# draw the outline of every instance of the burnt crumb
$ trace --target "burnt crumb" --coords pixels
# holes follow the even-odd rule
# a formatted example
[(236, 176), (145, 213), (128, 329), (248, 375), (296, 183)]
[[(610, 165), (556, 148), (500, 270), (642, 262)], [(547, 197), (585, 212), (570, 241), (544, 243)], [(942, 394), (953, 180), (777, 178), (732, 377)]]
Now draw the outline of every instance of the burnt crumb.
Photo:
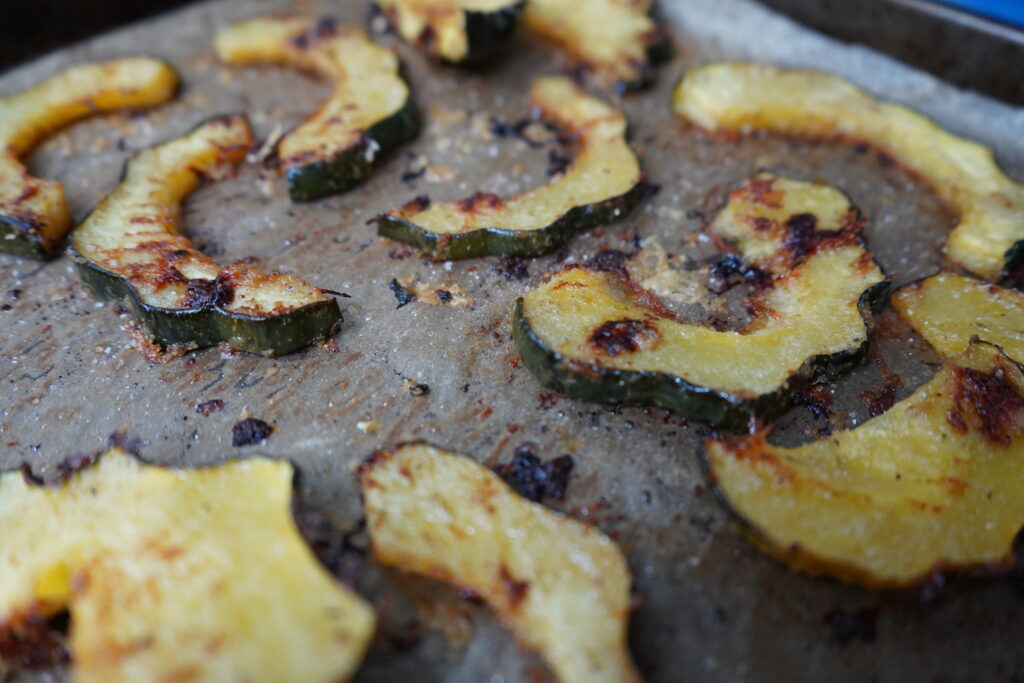
[(492, 117), (490, 121), (490, 131), (496, 138), (509, 139), (518, 139), (522, 141), (532, 148), (539, 148), (544, 146), (544, 142), (530, 137), (527, 133), (528, 128), (537, 121), (527, 118), (523, 119), (513, 124), (509, 124), (499, 117)]
[(235, 424), (232, 428), (232, 446), (237, 447), (258, 443), (267, 438), (273, 433), (274, 429), (271, 425), (264, 421), (257, 418), (250, 417)]
[(773, 288), (774, 280), (769, 272), (755, 265), (745, 263), (737, 254), (727, 253), (710, 266), (707, 288), (715, 295), (720, 295), (724, 294), (740, 283), (744, 283), (756, 290), (765, 290)]
[(10, 304), (6, 303), (1, 305), (0, 306), (0, 311), (4, 311), (5, 312), (13, 310), (13, 308)]
[(17, 302), (20, 298), (22, 293), (22, 289), (12, 289), (7, 291), (6, 296), (7, 300), (13, 302)]
[(52, 486), (61, 486), (77, 473), (92, 466), (99, 458), (101, 454), (100, 452), (89, 454), (74, 454), (69, 456), (56, 465), (55, 469), (56, 475), (51, 482)]
[(568, 169), (572, 162), (571, 156), (561, 153), (554, 149), (549, 149), (547, 155), (548, 161), (547, 176), (551, 177), (562, 174)]
[(538, 394), (538, 408), (542, 410), (547, 410), (554, 406), (560, 400), (561, 396), (555, 392), (546, 391)]
[(1017, 393), (1016, 388), (1007, 377), (1005, 369), (1000, 365), (989, 374), (972, 368), (953, 366), (955, 382), (953, 390), (953, 404), (947, 416), (948, 423), (959, 433), (965, 433), (969, 427), (978, 429), (989, 442), (1004, 448), (1010, 444), (1013, 434), (1019, 431), (1024, 410), (1024, 397)]
[(409, 389), (409, 393), (414, 396), (419, 397), (426, 396), (430, 394), (430, 388), (428, 384), (422, 383), (412, 385)]
[(535, 454), (535, 445), (529, 441), (516, 448), (511, 463), (498, 465), (494, 468), (496, 473), (518, 493), (531, 501), (538, 502), (546, 496), (559, 500), (563, 500), (574, 463), (573, 458), (567, 454), (543, 463)]
[(403, 260), (411, 257), (419, 253), (414, 248), (407, 244), (403, 244), (398, 249), (390, 249), (387, 255), (390, 260)]
[(348, 586), (353, 587), (365, 564), (368, 551), (368, 543), (365, 539), (365, 520), (361, 520), (354, 530), (344, 533), (334, 525), (324, 513), (301, 501), (298, 496), (293, 496), (292, 514), (298, 530), (322, 566), (333, 576)]
[(301, 49), (306, 49), (313, 41), (331, 37), (337, 32), (337, 28), (335, 20), (330, 17), (322, 17), (310, 30), (303, 34), (295, 37), (291, 39), (292, 44)]
[(824, 624), (830, 628), (829, 640), (832, 644), (842, 647), (853, 641), (872, 643), (877, 639), (877, 621), (878, 611), (877, 607), (868, 607), (854, 610), (847, 610), (840, 608), (833, 609), (826, 614), (823, 619)]
[(210, 415), (223, 409), (225, 404), (223, 400), (217, 399), (214, 399), (197, 404), (195, 407), (195, 412), (200, 415), (205, 417)]
[(512, 280), (521, 281), (525, 279), (529, 276), (529, 270), (528, 261), (522, 258), (506, 256), (500, 256), (496, 267), (496, 271), (504, 276), (505, 280)]
[(48, 620), (38, 613), (30, 613), (24, 617), (18, 618), (0, 628), (0, 662), (22, 668), (37, 668), (69, 663), (71, 659), (71, 653), (66, 640), (68, 621), (67, 611)]
[(129, 437), (125, 432), (114, 432), (108, 438), (106, 448), (111, 448), (116, 447), (138, 457), (144, 444), (141, 439)]
[(389, 287), (393, 293), (398, 304), (395, 309), (399, 309), (415, 301), (417, 296), (412, 292), (401, 285), (396, 279), (392, 279), (389, 284)]
[(614, 273), (625, 274), (626, 270), (625, 264), (631, 255), (619, 250), (605, 249), (594, 254), (587, 262), (587, 266), (592, 269), (602, 272), (610, 272)]
[(420, 178), (426, 173), (426, 167), (423, 167), (418, 170), (410, 171), (406, 171), (401, 174), (400, 179), (401, 181), (406, 183), (411, 182)]
[(902, 387), (902, 379), (896, 375), (888, 375), (880, 385), (860, 393), (859, 397), (864, 401), (868, 408), (869, 417), (875, 417), (892, 408), (896, 401), (897, 391)]
[(181, 307), (187, 309), (199, 309), (213, 307), (221, 307), (229, 305), (234, 300), (234, 287), (219, 275), (213, 280), (193, 279), (187, 281), (185, 297), (181, 303)]
[(435, 293), (438, 299), (442, 303), (449, 303), (453, 298), (451, 293), (447, 290), (441, 289), (436, 289)]
[(824, 433), (831, 433), (831, 421), (833, 397), (823, 386), (814, 385), (799, 389), (794, 393), (792, 401), (794, 405), (806, 407), (816, 419), (824, 420)]
[(592, 333), (590, 341), (594, 346), (610, 356), (635, 352), (659, 338), (660, 334), (657, 329), (645, 321), (629, 319), (605, 322)]
[(661, 189), (661, 185), (644, 181), (639, 184), (641, 200), (646, 200), (658, 194)]

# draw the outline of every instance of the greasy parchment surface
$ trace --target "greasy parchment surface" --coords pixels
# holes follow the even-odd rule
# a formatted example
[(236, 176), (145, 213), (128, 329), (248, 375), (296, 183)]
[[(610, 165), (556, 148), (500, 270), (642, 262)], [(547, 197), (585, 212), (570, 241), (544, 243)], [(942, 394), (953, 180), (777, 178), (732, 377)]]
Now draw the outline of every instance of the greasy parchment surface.
[[(954, 219), (928, 190), (870, 151), (773, 139), (713, 142), (675, 121), (669, 109), (670, 87), (686, 65), (722, 58), (749, 58), (836, 70), (877, 94), (917, 107), (950, 128), (992, 145), (1009, 174), (1024, 180), (1024, 112), (957, 90), (863, 49), (842, 46), (799, 28), (747, 0), (692, 0), (663, 3), (679, 47), (677, 57), (660, 70), (656, 88), (623, 101), (647, 174), (662, 190), (624, 220), (575, 239), (564, 253), (530, 262), (526, 278), (507, 277), (498, 258), (432, 265), (379, 238), (367, 219), (414, 197), (462, 198), (479, 189), (505, 195), (545, 183), (546, 151), (482, 135), (490, 115), (516, 121), (527, 112), (527, 85), (537, 73), (566, 71), (570, 61), (522, 33), (507, 48), (517, 56), (476, 73), (432, 65), (417, 50), (398, 44), (418, 101), (429, 113), (425, 134), (390, 158), (367, 183), (346, 194), (307, 205), (291, 205), (283, 180), (255, 165), (194, 195), (185, 206), (189, 232), (207, 253), (224, 262), (253, 255), (263, 267), (292, 272), (318, 285), (350, 294), (336, 354), (316, 347), (278, 360), (203, 350), (163, 365), (150, 365), (132, 346), (115, 311), (83, 290), (67, 257), (45, 265), (0, 255), (0, 467), (27, 462), (42, 473), (73, 451), (98, 450), (115, 429), (143, 441), (146, 459), (169, 464), (203, 464), (245, 454), (231, 445), (231, 425), (249, 413), (277, 427), (260, 451), (296, 462), (307, 499), (334, 519), (356, 521), (361, 514), (352, 466), (378, 446), (416, 438), (493, 463), (508, 461), (515, 446), (531, 440), (544, 458), (571, 452), (577, 464), (566, 500), (556, 506), (598, 524), (621, 542), (630, 562), (641, 602), (632, 623), (632, 652), (649, 680), (1013, 680), (1024, 675), (1024, 598), (1008, 581), (947, 583), (944, 591), (878, 593), (799, 575), (762, 556), (736, 534), (721, 507), (702, 487), (697, 429), (661, 411), (617, 410), (547, 396), (517, 360), (508, 333), (508, 306), (546, 273), (605, 248), (630, 251), (655, 239), (668, 253), (700, 260), (715, 254), (712, 245), (693, 236), (724, 202), (727, 194), (760, 169), (837, 185), (867, 214), (867, 243), (897, 285), (936, 271), (940, 246)], [(169, 59), (181, 70), (185, 85), (179, 101), (149, 114), (104, 116), (75, 126), (45, 143), (30, 160), (33, 173), (62, 180), (78, 220), (113, 187), (129, 151), (176, 136), (213, 114), (245, 109), (261, 138), (297, 122), (326, 94), (328, 88), (286, 69), (225, 69), (211, 60), (211, 36), (230, 21), (281, 7), (366, 22), (367, 4), (238, 0), (202, 4), (67, 49), (0, 76), (0, 94), (11, 93), (71, 64), (139, 52)], [(525, 655), (484, 610), (447, 589), (369, 566), (357, 586), (379, 609), (381, 632), (356, 680), (531, 681), (547, 676), (536, 657)], [(875, 336), (876, 357), (904, 379), (894, 396), (901, 399), (934, 374), (935, 355), (888, 315)], [(883, 383), (877, 362), (830, 386), (833, 429), (844, 429), (869, 418), (861, 393)], [(466, 290), (469, 306), (410, 304), (398, 310), (388, 282), (415, 276), (424, 284)], [(781, 419), (772, 439), (793, 445), (818, 435), (825, 422), (797, 406)], [(417, 181), (401, 182), (401, 173), (423, 162), (408, 155), (427, 156), (430, 168)], [(195, 404), (221, 399), (225, 409), (203, 417)], [(426, 397), (410, 394), (407, 380), (430, 385)], [(43, 680), (48, 672), (18, 674), (17, 681)], [(685, 275), (701, 291), (703, 270)]]

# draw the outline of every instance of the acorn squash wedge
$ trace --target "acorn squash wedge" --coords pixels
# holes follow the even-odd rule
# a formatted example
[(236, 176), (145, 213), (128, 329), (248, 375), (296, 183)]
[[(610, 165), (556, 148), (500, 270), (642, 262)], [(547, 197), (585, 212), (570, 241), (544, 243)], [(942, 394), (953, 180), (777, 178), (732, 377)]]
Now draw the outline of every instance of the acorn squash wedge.
[(1024, 362), (1024, 296), (1019, 292), (953, 273), (941, 273), (901, 287), (892, 297), (893, 309), (928, 341), (938, 354), (946, 358), (955, 358), (966, 349), (971, 339), (976, 336), (1001, 347), (1006, 354), (1018, 362)]
[(0, 251), (38, 259), (50, 258), (57, 255), (59, 245), (73, 223), (61, 183), (31, 176), (20, 159), (45, 138), (62, 127), (97, 112), (126, 108), (151, 107), (167, 101), (174, 95), (179, 78), (172, 67), (163, 61), (138, 57), (130, 57), (74, 67), (59, 73), (24, 91), (0, 98), (0, 241)]
[(536, 113), (560, 127), (576, 140), (576, 155), (567, 169), (542, 187), (505, 199), (493, 194), (478, 193), (464, 200), (433, 202), (417, 199), (377, 217), (379, 235), (409, 244), (438, 260), (458, 259), (497, 254), (513, 256), (535, 256), (555, 249), (576, 233), (623, 216), (643, 197), (642, 175), (638, 161), (626, 140), (627, 123), (623, 114), (589, 95), (569, 80), (561, 77), (541, 77), (531, 87), (531, 102)]
[(518, 26), (526, 0), (377, 0), (378, 6), (398, 33), (405, 41), (418, 44), (431, 54), (449, 63), (464, 64), (482, 61), (501, 51)]
[(270, 15), (237, 23), (221, 31), (215, 38), (215, 48), (221, 60), (230, 65), (265, 63), (289, 65), (335, 81), (333, 92), (310, 117), (286, 134), (280, 141), (277, 150), (293, 201), (307, 201), (342, 192), (364, 180), (386, 153), (415, 136), (419, 129), (419, 117), (408, 86), (401, 74), (401, 65), (394, 52), (373, 43), (361, 28), (348, 25), (337, 25), (329, 19), (281, 15)]
[(374, 610), (352, 591), (335, 581), (320, 565), (300, 535), (291, 514), (294, 468), (286, 461), (255, 457), (207, 468), (174, 470), (145, 464), (117, 447), (97, 456), (75, 456), (77, 462), (58, 468), (66, 479), (43, 487), (16, 470), (0, 475), (0, 633), (15, 631), (25, 622), (69, 610), (73, 677), (79, 683), (114, 683), (133, 681), (306, 681), (327, 683), (347, 679), (354, 673), (374, 632)]
[(1024, 525), (1024, 374), (1020, 365), (994, 345), (975, 340), (958, 359), (948, 359), (933, 379), (888, 411), (856, 428), (793, 449), (768, 445), (764, 432), (735, 441), (709, 441), (706, 445), (707, 475), (727, 506), (743, 520), (754, 542), (768, 553), (798, 569), (877, 587), (904, 587), (926, 579), (936, 571), (971, 570), (995, 572), (1013, 567), (1013, 540)]
[(136, 153), (126, 164), (121, 184), (102, 202), (73, 234), (72, 254), (83, 282), (101, 297), (124, 303), (143, 328), (162, 346), (199, 347), (225, 342), (233, 348), (271, 355), (286, 354), (334, 334), (342, 320), (337, 300), (294, 275), (267, 273), (241, 262), (221, 267), (193, 247), (181, 230), (181, 201), (205, 179), (222, 177), (244, 158), (254, 142), (246, 118), (237, 115), (211, 119), (184, 136)]
[(844, 195), (832, 188), (762, 174), (731, 195), (730, 202), (710, 227), (713, 234), (734, 242), (740, 255), (770, 276), (770, 287), (753, 295), (754, 320), (742, 331), (721, 331), (681, 321), (652, 294), (632, 281), (624, 270), (602, 272), (571, 266), (516, 301), (512, 330), (522, 361), (543, 384), (570, 396), (600, 402), (658, 405), (717, 427), (741, 429), (753, 415), (767, 417), (787, 407), (789, 395), (800, 383), (841, 373), (860, 360), (868, 341), (867, 314), (888, 284), (859, 237), (863, 221)]
[(527, 648), (537, 651), (562, 683), (620, 683), (640, 680), (627, 648), (627, 635), (631, 598), (631, 575), (625, 558), (615, 542), (596, 528), (567, 517), (518, 495), (494, 472), (468, 458), (420, 444), (407, 444), (372, 454), (360, 468), (359, 473), (372, 552), (381, 563), (460, 587), (479, 595)]
[(586, 67), (595, 71), (599, 79), (611, 83), (616, 91), (621, 92), (647, 86), (653, 79), (653, 65), (670, 58), (672, 51), (668, 34), (658, 26), (649, 15), (652, 3), (648, 0), (529, 0), (524, 15), (524, 23), (531, 31), (559, 45)]
[(905, 107), (877, 100), (838, 76), (815, 71), (788, 69), (752, 63), (717, 63), (689, 69), (675, 90), (672, 103), (676, 113), (705, 129), (737, 133), (763, 130), (782, 134), (845, 139), (868, 143), (883, 150), (931, 185), (939, 197), (960, 213), (959, 223), (948, 238), (945, 248), (947, 258), (974, 273), (993, 281), (1024, 258), (1024, 186), (1008, 178), (997, 166), (991, 149), (949, 133), (925, 117)]

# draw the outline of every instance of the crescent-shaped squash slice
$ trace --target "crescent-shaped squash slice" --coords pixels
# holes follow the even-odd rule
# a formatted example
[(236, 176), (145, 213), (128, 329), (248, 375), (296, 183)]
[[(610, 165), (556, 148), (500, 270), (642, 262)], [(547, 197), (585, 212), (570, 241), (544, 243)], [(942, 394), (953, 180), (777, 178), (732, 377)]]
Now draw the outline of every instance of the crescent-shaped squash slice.
[(769, 416), (786, 408), (791, 391), (802, 382), (843, 372), (859, 361), (867, 343), (866, 311), (885, 290), (886, 281), (869, 253), (863, 249), (859, 233), (863, 222), (843, 194), (832, 188), (762, 174), (736, 192), (710, 229), (715, 235), (733, 241), (741, 255), (770, 275), (770, 289), (754, 294), (754, 320), (742, 331), (720, 331), (679, 320), (649, 292), (632, 282), (625, 271), (600, 272), (571, 266), (517, 301), (513, 315), (513, 334), (523, 363), (547, 386), (574, 397), (601, 402), (658, 405), (717, 427), (743, 429), (752, 415)]
[(671, 44), (667, 33), (658, 27), (649, 15), (652, 3), (648, 0), (528, 0), (523, 21), (530, 30), (556, 43), (587, 67), (594, 70), (600, 79), (612, 82), (618, 92), (644, 87), (652, 82), (653, 64), (666, 60), (671, 54)]
[(257, 457), (202, 469), (176, 470), (147, 465), (116, 447), (99, 456), (99, 461), (51, 487), (32, 484), (17, 470), (0, 476), (0, 632), (17, 630), (22, 623), (68, 609), (71, 617), (70, 645), (76, 682), (116, 683), (122, 681), (302, 681), (332, 683), (352, 676), (374, 632), (374, 612), (361, 598), (328, 576), (301, 537), (290, 513), (294, 471), (287, 462)]
[(121, 183), (92, 213), (74, 233), (71, 251), (83, 282), (103, 298), (124, 302), (132, 314), (160, 345), (193, 348), (225, 342), (233, 348), (271, 355), (286, 354), (332, 335), (343, 320), (336, 299), (294, 275), (267, 273), (241, 262), (222, 267), (194, 248), (181, 230), (181, 201), (206, 178), (221, 178), (245, 157), (253, 142), (248, 122), (241, 116), (227, 116), (208, 121), (182, 137), (137, 153), (127, 162)]
[(792, 449), (767, 444), (764, 432), (734, 442), (710, 441), (705, 445), (708, 475), (728, 507), (744, 520), (754, 541), (768, 553), (797, 568), (874, 586), (906, 586), (927, 578), (932, 572), (973, 568), (1006, 569), (1013, 564), (1013, 540), (1024, 525), (1024, 377), (1021, 366), (987, 342), (973, 342), (959, 359), (947, 361), (933, 379), (887, 412), (854, 429)]
[(473, 63), (489, 58), (502, 50), (518, 25), (526, 0), (377, 0), (378, 6), (401, 37), (408, 42), (419, 44), (431, 54), (449, 63)]
[(902, 287), (892, 296), (892, 305), (899, 315), (924, 337), (940, 355), (946, 358), (955, 358), (966, 349), (971, 339), (976, 336), (1001, 347), (1006, 354), (1019, 362), (1024, 362), (1024, 296), (1019, 292), (967, 277), (950, 273), (941, 273)]
[(531, 87), (531, 101), (535, 112), (561, 128), (576, 140), (576, 155), (569, 167), (546, 185), (508, 199), (491, 194), (478, 193), (463, 201), (426, 202), (416, 199), (377, 218), (379, 234), (411, 245), (438, 260), (457, 259), (497, 254), (520, 256), (535, 256), (557, 248), (577, 232), (621, 217), (639, 201), (643, 194), (642, 175), (638, 161), (626, 140), (627, 121), (622, 113), (591, 97), (569, 80), (561, 77), (541, 77)]
[(408, 86), (401, 74), (401, 65), (394, 52), (373, 43), (361, 28), (348, 25), (336, 25), (332, 20), (282, 15), (271, 15), (240, 22), (221, 31), (215, 38), (215, 48), (221, 60), (230, 65), (265, 63), (288, 65), (323, 76), (336, 82), (333, 91), (315, 113), (284, 136), (278, 146), (278, 154), (287, 179), (290, 195), (293, 201), (308, 201), (347, 190), (367, 177), (384, 154), (416, 135), (419, 129), (419, 117)]
[(168, 101), (174, 94), (179, 78), (171, 66), (159, 60), (135, 57), (118, 59), (70, 68), (23, 92), (0, 98), (0, 251), (40, 259), (55, 256), (63, 238), (73, 224), (61, 183), (30, 176), (20, 159), (47, 136), (75, 121), (98, 112), (126, 108), (150, 107)]
[(689, 69), (675, 91), (672, 102), (676, 113), (705, 129), (741, 133), (762, 130), (785, 134), (862, 141), (878, 147), (929, 183), (940, 197), (960, 213), (960, 220), (946, 242), (946, 254), (952, 261), (985, 278), (996, 280), (1001, 272), (1024, 257), (1024, 186), (1009, 179), (997, 166), (991, 149), (947, 132), (923, 116), (903, 106), (879, 101), (838, 76), (815, 71), (786, 69), (753, 63), (718, 63)]
[(376, 452), (360, 467), (360, 480), (372, 550), (379, 562), (470, 590), (481, 596), (526, 647), (537, 651), (563, 683), (618, 683), (640, 680), (627, 649), (631, 578), (626, 560), (614, 542), (595, 528), (562, 515), (519, 496), (492, 471), (467, 458), (417, 443)]

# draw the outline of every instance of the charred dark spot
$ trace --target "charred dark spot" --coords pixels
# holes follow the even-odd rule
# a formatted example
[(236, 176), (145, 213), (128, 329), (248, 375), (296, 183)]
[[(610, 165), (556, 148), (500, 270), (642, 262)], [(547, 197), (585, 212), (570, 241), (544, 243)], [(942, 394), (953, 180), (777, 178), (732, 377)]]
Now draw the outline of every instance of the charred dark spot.
[(19, 300), (22, 293), (22, 289), (11, 289), (6, 293), (6, 297), (8, 301), (14, 302)]
[(119, 448), (124, 451), (133, 455), (138, 456), (144, 443), (141, 439), (129, 437), (125, 432), (118, 431), (113, 433), (108, 437), (107, 448)]
[(410, 303), (414, 302), (417, 298), (415, 294), (401, 285), (396, 279), (392, 279), (389, 284), (389, 287), (394, 294), (397, 304), (396, 309), (399, 309)]
[(336, 34), (337, 28), (335, 20), (329, 17), (322, 17), (317, 23), (306, 32), (291, 39), (292, 44), (301, 49), (306, 49), (313, 41), (328, 38)]
[(947, 416), (949, 424), (959, 433), (965, 433), (969, 427), (976, 428), (992, 444), (1003, 447), (1008, 446), (1014, 434), (1020, 431), (1021, 419), (1024, 414), (1024, 399), (1007, 377), (1007, 370), (1000, 365), (989, 374), (972, 368), (953, 365), (953, 374), (955, 383), (953, 389), (953, 404)]
[(197, 404), (195, 407), (195, 412), (203, 417), (208, 416), (223, 409), (225, 404), (223, 400), (217, 399), (213, 399)]
[(496, 268), (497, 272), (503, 275), (505, 279), (510, 280), (522, 281), (529, 276), (529, 264), (527, 260), (518, 257), (500, 256)]
[(545, 496), (563, 501), (574, 461), (571, 456), (566, 454), (546, 462), (541, 461), (535, 453), (535, 445), (529, 441), (515, 449), (512, 462), (495, 466), (495, 472), (523, 497), (538, 503)]
[(853, 641), (859, 641), (867, 643), (875, 642), (877, 635), (877, 623), (878, 611), (877, 607), (869, 607), (853, 610), (847, 610), (840, 608), (833, 609), (824, 616), (823, 621), (830, 629), (829, 640), (835, 645), (842, 647)]
[(645, 181), (641, 181), (640, 186), (640, 194), (641, 200), (646, 200), (658, 194), (661, 190), (661, 186), (658, 184)]
[(749, 182), (744, 189), (750, 196), (754, 202), (773, 208), (781, 208), (782, 202), (783, 192), (774, 190), (775, 178), (755, 178)]
[(458, 202), (458, 206), (460, 210), (467, 213), (471, 213), (483, 209), (500, 209), (505, 203), (501, 197), (493, 193), (485, 192), (477, 192), (471, 196)]
[(716, 295), (721, 295), (729, 291), (741, 280), (737, 277), (743, 274), (744, 263), (741, 257), (732, 253), (725, 253), (719, 260), (712, 264), (709, 270), (708, 289)]
[(588, 260), (587, 265), (591, 269), (602, 272), (608, 272), (626, 274), (626, 263), (631, 255), (619, 250), (605, 249), (596, 253)]
[(418, 383), (413, 385), (409, 388), (409, 393), (414, 396), (419, 397), (426, 396), (430, 394), (430, 388), (428, 384), (422, 383)]
[(185, 296), (180, 305), (182, 308), (193, 309), (198, 309), (214, 307), (223, 307), (229, 305), (233, 301), (235, 293), (233, 286), (219, 275), (213, 280), (192, 279), (187, 281)]
[(69, 456), (56, 465), (55, 470), (56, 474), (54, 478), (50, 483), (54, 486), (60, 486), (64, 484), (77, 473), (90, 467), (97, 462), (101, 453), (84, 454), (78, 453)]
[(759, 216), (753, 218), (753, 226), (756, 231), (763, 232), (769, 232), (775, 227), (775, 222), (768, 218)]
[(572, 157), (561, 153), (554, 149), (549, 149), (547, 154), (548, 162), (547, 176), (550, 177), (562, 174), (568, 169), (572, 162)]
[(7, 623), (0, 626), (0, 661), (17, 668), (37, 668), (65, 664), (71, 661), (71, 653), (66, 640), (68, 618), (66, 611), (49, 620), (39, 614), (33, 612), (24, 616), (16, 617)]
[(802, 263), (814, 249), (822, 234), (816, 230), (817, 218), (814, 214), (804, 213), (791, 216), (785, 224), (787, 230), (781, 244), (782, 249), (789, 253), (791, 262), (795, 265)]
[(431, 203), (429, 196), (425, 195), (419, 195), (402, 206), (398, 211), (402, 214), (409, 214), (421, 212), (426, 210), (430, 207)]
[(816, 419), (824, 420), (824, 429), (826, 433), (831, 433), (831, 409), (833, 401), (832, 395), (823, 387), (819, 385), (815, 385), (808, 387), (802, 388), (793, 393), (793, 405), (806, 407)]
[(403, 182), (410, 182), (419, 178), (423, 176), (426, 172), (426, 165), (416, 170), (410, 170), (406, 171), (401, 174), (400, 179)]
[(601, 325), (590, 337), (590, 342), (605, 353), (611, 356), (616, 356), (623, 353), (632, 353), (649, 344), (660, 337), (658, 330), (647, 322), (633, 319), (624, 319), (616, 321), (609, 321)]
[(509, 607), (516, 608), (525, 598), (529, 588), (529, 582), (516, 579), (503, 564), (499, 569), (500, 577), (508, 595)]
[(271, 425), (264, 421), (257, 418), (250, 417), (235, 424), (232, 428), (232, 446), (237, 447), (258, 443), (267, 438), (273, 433), (274, 429)]
[(451, 293), (447, 290), (439, 289), (435, 292), (438, 299), (441, 303), (449, 303), (453, 298)]
[[(527, 133), (528, 128), (536, 121), (528, 118), (523, 119), (513, 124), (509, 124), (499, 117), (492, 117), (490, 121), (490, 128), (491, 132), (495, 137), (505, 139), (518, 139), (522, 141), (532, 148), (539, 148), (544, 146), (544, 142), (530, 137)], [(543, 124), (550, 129), (551, 127)]]
[(875, 417), (883, 413), (892, 408), (895, 403), (897, 393), (902, 385), (902, 381), (900, 377), (896, 375), (890, 375), (885, 377), (884, 381), (878, 386), (860, 393), (860, 398), (866, 403), (870, 417)]

